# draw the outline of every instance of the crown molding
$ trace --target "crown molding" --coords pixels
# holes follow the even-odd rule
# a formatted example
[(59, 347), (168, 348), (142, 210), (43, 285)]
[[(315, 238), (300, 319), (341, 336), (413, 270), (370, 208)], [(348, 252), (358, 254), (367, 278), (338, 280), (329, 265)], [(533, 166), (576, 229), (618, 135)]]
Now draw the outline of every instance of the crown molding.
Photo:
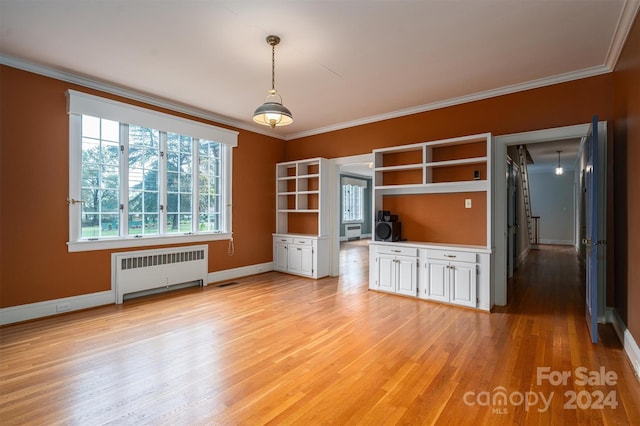
[(38, 64), (21, 59), (6, 55), (0, 54), (0, 64), (58, 80), (78, 85), (147, 104), (225, 125), (279, 139), (285, 140), (284, 136), (276, 135), (268, 129), (256, 128), (246, 123), (234, 120), (208, 111), (161, 98), (101, 81), (51, 67)]
[(640, 8), (640, 0), (626, 0), (623, 6), (605, 61), (605, 66), (612, 71), (614, 70), (625, 43)]

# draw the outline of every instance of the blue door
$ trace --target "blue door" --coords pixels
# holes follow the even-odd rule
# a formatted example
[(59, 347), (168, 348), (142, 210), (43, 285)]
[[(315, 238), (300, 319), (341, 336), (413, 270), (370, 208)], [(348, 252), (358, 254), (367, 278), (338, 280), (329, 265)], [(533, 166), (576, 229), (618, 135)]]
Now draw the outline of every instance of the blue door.
[(585, 172), (586, 204), (586, 237), (583, 241), (585, 245), (586, 253), (586, 318), (590, 333), (592, 343), (598, 343), (598, 322), (601, 291), (599, 291), (599, 286), (604, 284), (599, 280), (598, 261), (598, 256), (599, 230), (599, 190), (598, 186), (600, 169), (598, 154), (599, 139), (598, 128), (598, 118), (594, 115), (586, 142), (586, 150), (587, 158)]

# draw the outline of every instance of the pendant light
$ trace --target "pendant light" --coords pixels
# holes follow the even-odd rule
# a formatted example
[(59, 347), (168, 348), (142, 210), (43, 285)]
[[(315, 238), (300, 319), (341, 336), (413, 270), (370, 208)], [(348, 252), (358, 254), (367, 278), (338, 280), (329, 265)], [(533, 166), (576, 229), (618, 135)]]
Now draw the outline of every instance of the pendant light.
[(275, 46), (279, 44), (280, 38), (274, 35), (269, 35), (266, 39), (267, 43), (272, 47), (272, 87), (265, 99), (264, 104), (260, 106), (255, 110), (253, 118), (254, 122), (272, 127), (289, 125), (293, 122), (292, 113), (282, 103), (282, 98), (277, 92), (275, 88)]
[(557, 166), (555, 170), (555, 174), (558, 175), (562, 175), (563, 173), (563, 169), (560, 163), (560, 153), (563, 151), (557, 151), (558, 155), (558, 162)]

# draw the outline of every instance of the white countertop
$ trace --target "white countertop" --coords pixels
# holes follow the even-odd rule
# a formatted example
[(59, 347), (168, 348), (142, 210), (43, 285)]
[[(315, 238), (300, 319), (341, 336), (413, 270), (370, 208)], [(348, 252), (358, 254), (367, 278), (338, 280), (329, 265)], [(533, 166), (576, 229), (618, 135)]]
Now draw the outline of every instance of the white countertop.
[(297, 238), (295, 237), (305, 238), (324, 239), (328, 239), (329, 237), (330, 236), (326, 236), (322, 235), (322, 236), (315, 234), (306, 234), (286, 233), (273, 233), (272, 236), (275, 237), (290, 237)]
[(445, 243), (426, 242), (416, 241), (399, 241), (395, 242), (373, 241), (373, 240), (368, 243), (371, 245), (385, 245), (396, 246), (400, 245), (418, 248), (444, 249), (454, 249), (460, 251), (487, 253), (492, 253), (491, 249), (485, 246), (475, 245), (468, 245)]

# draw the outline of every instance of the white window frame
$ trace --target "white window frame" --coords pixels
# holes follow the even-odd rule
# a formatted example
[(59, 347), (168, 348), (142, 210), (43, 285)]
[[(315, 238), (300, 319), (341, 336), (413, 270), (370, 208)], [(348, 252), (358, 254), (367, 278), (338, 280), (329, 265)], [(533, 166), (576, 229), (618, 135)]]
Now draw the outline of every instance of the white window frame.
[[(127, 104), (72, 90), (67, 90), (67, 110), (69, 117), (69, 238), (67, 244), (69, 252), (138, 247), (172, 244), (190, 243), (220, 240), (228, 240), (232, 238), (232, 150), (237, 146), (238, 132)], [(224, 190), (220, 200), (223, 211), (221, 226), (222, 232), (198, 232), (195, 225), (193, 234), (162, 234), (166, 229), (162, 226), (160, 235), (137, 237), (131, 236), (90, 240), (81, 238), (81, 182), (82, 160), (82, 114), (130, 124), (134, 124), (155, 129), (164, 132), (170, 132), (221, 143), (221, 176)], [(193, 182), (197, 182), (197, 168), (194, 168)], [(123, 214), (127, 214), (126, 201), (121, 195), (122, 202), (126, 205)], [(197, 224), (199, 215), (194, 215), (193, 221)], [(121, 189), (126, 184), (121, 181)], [(194, 198), (193, 203), (197, 204), (198, 200)]]

